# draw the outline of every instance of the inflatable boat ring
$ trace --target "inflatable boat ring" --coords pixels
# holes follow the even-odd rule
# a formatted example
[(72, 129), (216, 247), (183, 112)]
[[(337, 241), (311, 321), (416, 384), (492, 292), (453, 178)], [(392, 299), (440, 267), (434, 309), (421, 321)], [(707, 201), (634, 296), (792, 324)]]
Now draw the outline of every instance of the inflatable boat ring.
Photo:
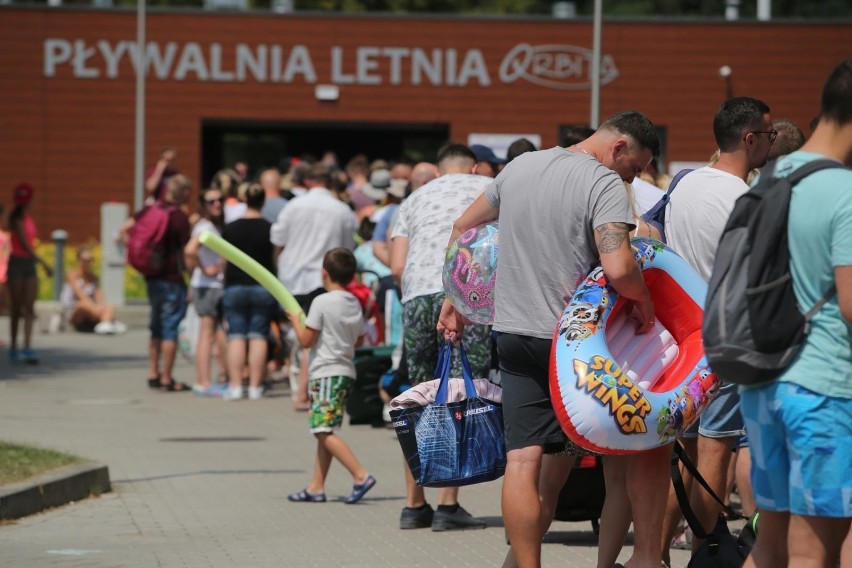
[(576, 290), (563, 312), (554, 334), (550, 368), (550, 391), (556, 415), (563, 429), (573, 442), (588, 450), (605, 454), (631, 454), (670, 443), (695, 421), (718, 390), (719, 382), (708, 366), (704, 355), (701, 332), (703, 309), (707, 287), (700, 275), (672, 250), (657, 240), (638, 238), (632, 240), (631, 247), (655, 304), (656, 320), (654, 329), (643, 335), (635, 335), (636, 324), (625, 310), (626, 303), (608, 283), (602, 268), (595, 268)]

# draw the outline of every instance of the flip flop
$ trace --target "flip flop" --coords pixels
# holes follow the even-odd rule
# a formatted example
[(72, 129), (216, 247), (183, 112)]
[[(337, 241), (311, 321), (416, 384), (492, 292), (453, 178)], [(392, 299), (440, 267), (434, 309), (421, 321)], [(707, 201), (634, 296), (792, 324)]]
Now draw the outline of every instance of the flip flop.
[(371, 488), (375, 486), (376, 480), (374, 476), (369, 473), (365, 480), (360, 484), (353, 485), (353, 490), (350, 496), (345, 501), (346, 504), (354, 504), (361, 500)]
[(321, 493), (313, 494), (308, 492), (306, 488), (298, 492), (288, 495), (287, 499), (292, 502), (314, 502), (312, 503), (326, 502), (326, 497), (325, 493)]
[(160, 384), (160, 388), (161, 392), (188, 392), (193, 389), (187, 384), (174, 381), (166, 384)]

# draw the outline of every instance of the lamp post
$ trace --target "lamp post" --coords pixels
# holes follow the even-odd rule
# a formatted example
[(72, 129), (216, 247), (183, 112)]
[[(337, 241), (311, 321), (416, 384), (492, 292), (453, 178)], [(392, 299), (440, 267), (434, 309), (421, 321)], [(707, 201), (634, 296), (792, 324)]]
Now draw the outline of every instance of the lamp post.
[(595, 0), (594, 7), (593, 44), (591, 67), (591, 92), (590, 119), (589, 124), (592, 129), (597, 129), (599, 125), (600, 108), (601, 46), (602, 24), (602, 0)]
[(146, 0), (137, 0), (137, 40), (136, 44), (137, 56), (136, 83), (135, 143), (134, 194), (134, 210), (138, 211), (142, 207), (144, 200), (145, 120), (145, 83), (147, 67), (145, 32), (146, 28), (145, 20), (146, 6)]

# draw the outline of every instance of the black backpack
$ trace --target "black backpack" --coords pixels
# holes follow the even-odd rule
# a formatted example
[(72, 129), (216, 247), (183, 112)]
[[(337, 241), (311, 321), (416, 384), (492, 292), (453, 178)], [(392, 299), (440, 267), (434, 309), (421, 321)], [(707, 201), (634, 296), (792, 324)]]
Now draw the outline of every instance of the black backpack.
[(770, 162), (764, 169), (757, 184), (737, 200), (721, 237), (708, 289), (703, 322), (703, 342), (709, 366), (723, 380), (744, 385), (751, 385), (773, 380), (793, 361), (804, 342), (812, 318), (837, 291), (833, 285), (814, 306), (804, 314), (797, 304), (791, 276), (787, 229), (792, 188), (805, 177), (821, 169), (843, 167), (837, 162), (821, 158), (803, 165), (786, 177), (775, 177), (776, 161)]
[(685, 175), (693, 171), (692, 169), (685, 169), (678, 172), (671, 181), (669, 186), (666, 192), (654, 206), (641, 216), (642, 220), (654, 227), (660, 232), (662, 242), (666, 243), (665, 225), (666, 209), (670, 200), (670, 196), (675, 188)]

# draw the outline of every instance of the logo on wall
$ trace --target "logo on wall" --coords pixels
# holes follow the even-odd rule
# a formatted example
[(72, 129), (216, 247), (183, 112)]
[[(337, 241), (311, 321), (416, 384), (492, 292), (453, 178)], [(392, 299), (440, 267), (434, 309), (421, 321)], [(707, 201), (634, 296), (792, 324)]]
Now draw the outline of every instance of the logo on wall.
[[(371, 86), (392, 85), (463, 87), (469, 86), (492, 87), (496, 56), (481, 49), (358, 46), (354, 47), (330, 46), (328, 51), (299, 44), (238, 44), (231, 46), (215, 42), (209, 43), (169, 41), (164, 43), (148, 42), (145, 47), (144, 59), (146, 74), (160, 80), (214, 82), (244, 82), (296, 84), (320, 84)], [(521, 79), (542, 87), (566, 90), (590, 89), (592, 50), (568, 45), (533, 45), (522, 43), (510, 49), (502, 59), (498, 72), (499, 82), (512, 84)], [(84, 79), (115, 79), (141, 66), (135, 42), (49, 38), (43, 44), (43, 75), (54, 78), (65, 66), (73, 77)], [(611, 55), (603, 55), (601, 63), (601, 84), (606, 86), (620, 75)], [(327, 69), (329, 76), (320, 76), (317, 70)], [(326, 61), (327, 65), (314, 65), (318, 59)]]
[[(592, 50), (568, 45), (548, 45), (534, 46), (522, 43), (510, 50), (502, 61), (499, 72), (500, 80), (506, 84), (522, 79), (544, 87), (568, 90), (585, 90), (591, 87)], [(602, 55), (600, 69), (602, 86), (618, 78), (619, 74), (611, 55)]]

